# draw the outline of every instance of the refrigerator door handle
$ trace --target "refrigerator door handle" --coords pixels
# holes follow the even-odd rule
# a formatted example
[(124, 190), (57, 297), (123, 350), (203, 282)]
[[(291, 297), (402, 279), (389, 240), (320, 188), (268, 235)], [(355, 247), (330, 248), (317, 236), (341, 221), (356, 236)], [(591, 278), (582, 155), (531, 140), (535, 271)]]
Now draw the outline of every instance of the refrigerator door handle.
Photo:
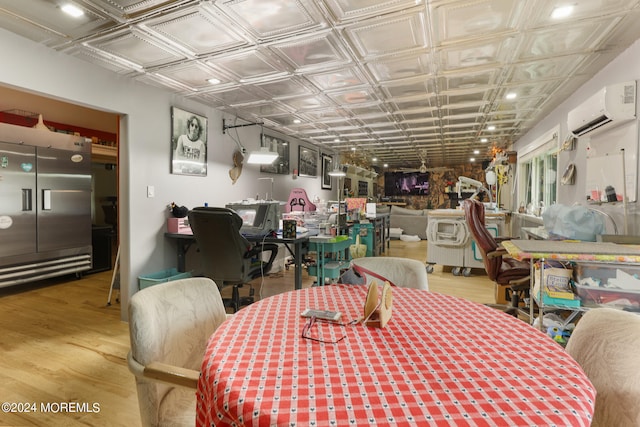
[(43, 204), (42, 209), (45, 210), (51, 210), (51, 190), (49, 189), (44, 189), (42, 190), (43, 200)]
[(33, 210), (32, 203), (32, 189), (22, 189), (22, 211), (31, 211)]

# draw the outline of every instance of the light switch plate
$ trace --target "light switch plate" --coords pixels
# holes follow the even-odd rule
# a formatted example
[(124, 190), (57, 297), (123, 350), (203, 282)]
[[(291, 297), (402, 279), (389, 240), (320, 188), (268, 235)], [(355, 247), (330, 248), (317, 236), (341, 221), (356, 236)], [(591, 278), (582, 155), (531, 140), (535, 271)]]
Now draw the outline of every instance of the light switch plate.
[(147, 186), (147, 196), (148, 198), (152, 198), (155, 197), (155, 190), (154, 186)]

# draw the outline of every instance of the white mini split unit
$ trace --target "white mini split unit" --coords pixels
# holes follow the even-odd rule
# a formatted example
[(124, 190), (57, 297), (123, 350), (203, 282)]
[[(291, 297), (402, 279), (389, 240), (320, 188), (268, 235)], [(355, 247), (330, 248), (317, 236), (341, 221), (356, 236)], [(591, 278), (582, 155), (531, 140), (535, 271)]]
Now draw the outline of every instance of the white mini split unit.
[(580, 105), (568, 113), (568, 130), (578, 137), (594, 132), (601, 131), (613, 127), (636, 118), (636, 82), (632, 81), (606, 86), (600, 90)]

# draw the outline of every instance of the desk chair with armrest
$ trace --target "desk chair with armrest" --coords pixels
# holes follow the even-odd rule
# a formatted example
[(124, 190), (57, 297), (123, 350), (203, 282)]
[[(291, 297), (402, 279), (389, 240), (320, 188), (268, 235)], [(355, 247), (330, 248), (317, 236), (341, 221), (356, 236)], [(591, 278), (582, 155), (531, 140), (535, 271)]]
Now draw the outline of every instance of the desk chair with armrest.
[[(239, 232), (243, 222), (241, 217), (232, 209), (216, 207), (197, 207), (190, 211), (188, 215), (191, 228), (198, 246), (204, 276), (208, 277), (215, 281), (221, 289), (225, 286), (233, 286), (231, 299), (224, 299), (225, 306), (232, 307), (235, 313), (241, 306), (253, 303), (253, 288), (248, 297), (240, 298), (239, 288), (252, 280), (265, 275), (270, 271), (278, 250), (278, 245), (273, 243), (251, 243)], [(262, 256), (265, 251), (270, 253), (268, 261), (263, 261)]]
[(218, 288), (210, 278), (189, 278), (155, 285), (141, 290), (132, 296), (129, 306), (129, 324), (131, 348), (127, 358), (130, 371), (135, 375), (142, 426), (146, 427), (177, 426), (191, 426), (195, 425), (196, 401), (195, 396), (200, 369), (206, 346), (211, 334), (228, 318)]
[(467, 199), (462, 201), (467, 225), (481, 253), (487, 276), (500, 287), (506, 287), (508, 298), (511, 302), (507, 307), (503, 307), (507, 313), (517, 317), (519, 315), (528, 316), (528, 312), (520, 308), (520, 302), (529, 297), (530, 281), (530, 263), (517, 260), (508, 256), (507, 252), (500, 246), (499, 241), (506, 240), (492, 236), (485, 224), (485, 211), (484, 204), (474, 199)]

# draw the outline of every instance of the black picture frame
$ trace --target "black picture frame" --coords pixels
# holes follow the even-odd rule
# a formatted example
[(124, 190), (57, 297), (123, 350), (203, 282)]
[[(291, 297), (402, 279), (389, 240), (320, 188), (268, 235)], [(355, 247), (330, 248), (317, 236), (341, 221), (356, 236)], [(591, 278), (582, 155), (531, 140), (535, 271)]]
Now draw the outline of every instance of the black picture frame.
[(273, 151), (277, 152), (279, 156), (272, 164), (260, 166), (260, 171), (265, 173), (280, 174), (289, 174), (290, 166), (290, 152), (289, 143), (282, 139), (269, 135), (261, 134), (261, 139), (264, 147), (268, 147), (269, 151)]
[(171, 174), (183, 175), (207, 176), (207, 147), (208, 121), (206, 117), (175, 107), (171, 107), (171, 121), (172, 125), (171, 150)]
[(368, 196), (368, 182), (366, 181), (358, 181), (358, 196)]
[(331, 176), (328, 174), (334, 169), (333, 162), (333, 157), (327, 154), (322, 153), (322, 179), (321, 188), (331, 190), (332, 188), (332, 183)]
[(318, 173), (318, 151), (301, 145), (298, 148), (298, 176), (317, 177)]

